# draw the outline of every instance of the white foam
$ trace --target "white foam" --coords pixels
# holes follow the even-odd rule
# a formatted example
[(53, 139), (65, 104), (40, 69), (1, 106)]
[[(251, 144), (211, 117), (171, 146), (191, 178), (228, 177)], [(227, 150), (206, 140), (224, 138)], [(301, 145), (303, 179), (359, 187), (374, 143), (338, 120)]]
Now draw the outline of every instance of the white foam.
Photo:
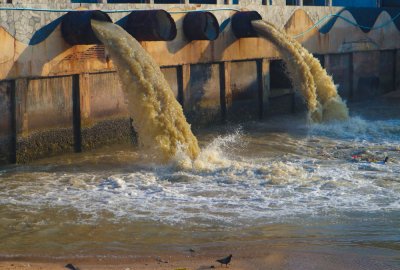
[[(240, 154), (240, 144), (261, 139), (256, 136), (237, 133), (229, 136), (218, 137), (205, 146), (198, 159), (178, 169), (176, 164), (169, 166), (150, 166), (132, 167), (131, 171), (126, 170), (110, 172), (99, 171), (87, 172), (38, 172), (4, 173), (0, 182), (0, 204), (18, 206), (25, 211), (55, 207), (70, 208), (83, 214), (79, 222), (96, 223), (99, 218), (106, 218), (116, 222), (121, 219), (136, 221), (151, 221), (169, 224), (194, 225), (203, 227), (216, 226), (243, 226), (278, 222), (290, 218), (307, 215), (312, 216), (325, 215), (333, 211), (337, 214), (353, 211), (366, 212), (400, 210), (400, 182), (398, 178), (400, 171), (400, 152), (396, 150), (400, 143), (378, 144), (337, 138), (330, 140), (315, 134), (313, 140), (306, 136), (302, 138), (287, 136), (286, 140), (291, 142), (286, 148), (291, 147), (284, 155), (264, 156), (259, 154), (269, 151), (268, 144), (256, 157), (245, 157)], [(351, 162), (351, 152), (360, 147), (373, 147), (372, 154), (380, 148), (388, 152), (393, 161), (385, 165)], [(332, 153), (330, 157), (320, 156), (320, 152)], [(335, 129), (332, 125), (330, 131)]]

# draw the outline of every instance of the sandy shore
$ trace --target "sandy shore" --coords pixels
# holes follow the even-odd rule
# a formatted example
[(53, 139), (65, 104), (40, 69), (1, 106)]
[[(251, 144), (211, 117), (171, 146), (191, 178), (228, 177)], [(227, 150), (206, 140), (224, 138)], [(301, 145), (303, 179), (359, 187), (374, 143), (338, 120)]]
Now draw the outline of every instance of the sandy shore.
[(343, 250), (332, 250), (332, 252), (320, 251), (316, 250), (310, 251), (305, 247), (304, 251), (285, 247), (281, 248), (265, 246), (240, 247), (231, 246), (225, 249), (217, 247), (191, 252), (188, 251), (183, 253), (174, 252), (160, 256), (155, 255), (141, 256), (136, 258), (130, 257), (98, 257), (70, 259), (43, 259), (21, 258), (8, 260), (4, 258), (0, 260), (0, 270), (66, 270), (65, 265), (70, 263), (82, 270), (108, 269), (113, 270), (134, 270), (139, 269), (148, 270), (152, 269), (157, 270), (195, 270), (218, 269), (227, 269), (214, 260), (232, 253), (233, 257), (228, 269), (235, 270), (309, 270), (313, 269), (334, 270), (355, 270), (362, 269), (383, 270), (387, 269), (394, 270), (400, 269), (400, 265), (390, 260), (386, 257), (382, 257), (375, 255), (354, 253)]

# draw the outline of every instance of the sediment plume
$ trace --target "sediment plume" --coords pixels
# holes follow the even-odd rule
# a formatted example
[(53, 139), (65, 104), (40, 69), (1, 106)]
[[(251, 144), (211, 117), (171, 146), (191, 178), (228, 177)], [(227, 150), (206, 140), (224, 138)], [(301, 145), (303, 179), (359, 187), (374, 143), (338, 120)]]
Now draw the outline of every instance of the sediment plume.
[(197, 140), (185, 118), (182, 108), (175, 98), (159, 67), (155, 62), (135, 39), (119, 26), (111, 23), (92, 20), (92, 26), (95, 33), (105, 46), (116, 68), (122, 83), (125, 95), (128, 100), (128, 109), (133, 119), (133, 125), (138, 135), (139, 145), (151, 152), (152, 156), (159, 158), (162, 162), (166, 162), (175, 156), (178, 149), (185, 152), (192, 160), (196, 158), (200, 151)]
[(332, 78), (321, 65), (319, 61), (298, 42), (282, 31), (278, 30), (273, 24), (265, 21), (258, 20), (251, 23), (259, 34), (272, 42), (282, 54), (282, 57), (285, 62), (294, 87), (300, 90), (304, 97), (309, 111), (310, 118), (312, 122), (323, 122), (335, 120), (343, 120), (348, 119), (349, 113), (347, 107), (338, 94), (337, 90)]

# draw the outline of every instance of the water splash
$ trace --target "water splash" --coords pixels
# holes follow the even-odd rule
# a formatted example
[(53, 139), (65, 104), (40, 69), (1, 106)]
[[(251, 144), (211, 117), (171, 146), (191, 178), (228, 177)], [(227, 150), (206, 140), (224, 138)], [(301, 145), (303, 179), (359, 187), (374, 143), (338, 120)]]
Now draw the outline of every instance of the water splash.
[(166, 162), (176, 155), (178, 148), (186, 154), (191, 159), (195, 159), (198, 155), (200, 151), (197, 140), (191, 131), (190, 126), (187, 122), (183, 113), (182, 108), (175, 98), (159, 67), (135, 39), (119, 26), (111, 23), (92, 20), (92, 25), (93, 29), (97, 36), (102, 42), (110, 54), (119, 74), (124, 89), (125, 95), (129, 102), (128, 108), (131, 115), (134, 120), (133, 123), (139, 139), (139, 144), (149, 152), (154, 159)]
[(346, 106), (338, 94), (332, 78), (321, 65), (317, 59), (312, 56), (301, 44), (283, 32), (278, 30), (273, 24), (265, 21), (258, 20), (252, 22), (253, 28), (262, 36), (270, 40), (278, 49), (281, 53), (286, 64), (290, 75), (295, 88), (300, 90), (305, 99), (310, 115), (310, 119), (314, 122), (323, 122), (335, 120), (343, 120), (347, 119), (349, 114)]

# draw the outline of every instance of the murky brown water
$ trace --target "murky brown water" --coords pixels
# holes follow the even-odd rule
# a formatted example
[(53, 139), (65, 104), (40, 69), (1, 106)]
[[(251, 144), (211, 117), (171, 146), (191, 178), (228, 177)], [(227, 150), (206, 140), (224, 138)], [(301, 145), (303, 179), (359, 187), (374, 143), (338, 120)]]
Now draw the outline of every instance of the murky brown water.
[(317, 123), (335, 120), (344, 120), (348, 119), (349, 113), (346, 105), (338, 94), (336, 87), (331, 76), (329, 76), (318, 60), (296, 40), (277, 28), (271, 23), (267, 21), (258, 20), (251, 23), (260, 36), (265, 38), (272, 42), (277, 48), (286, 64), (290, 76), (295, 89), (299, 90), (303, 96), (309, 110), (310, 120)]
[[(393, 265), (400, 264), (400, 114), (397, 104), (356, 104), (352, 109), (354, 116), (345, 122), (308, 126), (305, 117), (297, 116), (280, 117), (263, 122), (222, 126), (196, 131), (202, 150), (196, 168), (172, 165), (164, 166), (143, 163), (142, 153), (127, 145), (88, 153), (68, 155), (43, 160), (30, 164), (0, 168), (0, 256), (30, 255), (35, 256), (53, 256), (136, 255), (165, 250), (179, 250), (219, 243), (263, 241), (291, 247), (297, 244), (329, 253), (344, 252), (356, 252), (372, 256), (377, 256)], [(390, 159), (387, 164), (381, 163), (387, 155)], [(361, 155), (360, 160), (352, 159), (356, 155)], [(373, 114), (383, 110), (385, 114)]]
[(198, 143), (189, 126), (183, 113), (183, 109), (175, 98), (171, 89), (168, 83), (165, 79), (158, 65), (133, 37), (118, 25), (112, 23), (93, 20), (92, 26), (97, 36), (103, 43), (110, 54), (116, 67), (123, 86), (125, 97), (127, 99), (129, 112), (133, 120), (134, 127), (138, 135), (139, 144), (146, 149), (148, 153), (152, 153), (154, 159), (163, 162), (169, 161), (176, 156), (177, 152), (182, 152), (191, 159), (195, 159), (199, 153)]

